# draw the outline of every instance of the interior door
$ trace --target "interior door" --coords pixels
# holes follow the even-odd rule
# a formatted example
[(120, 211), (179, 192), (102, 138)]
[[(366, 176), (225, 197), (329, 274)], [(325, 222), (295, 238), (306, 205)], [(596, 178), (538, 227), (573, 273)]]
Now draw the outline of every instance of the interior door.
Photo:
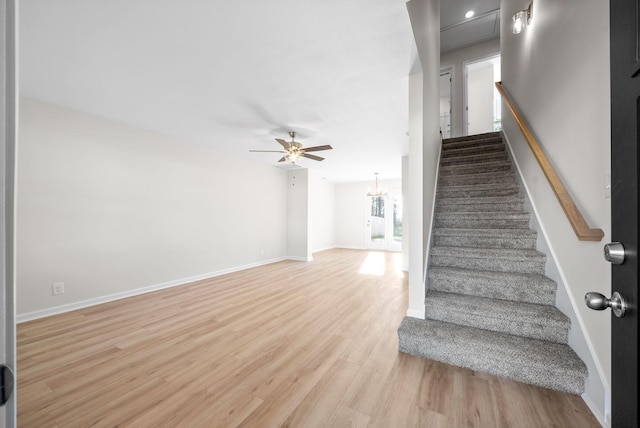
[(638, 20), (639, 0), (610, 0), (611, 105), (612, 153), (611, 177), (612, 181), (612, 240), (621, 242), (624, 247), (624, 263), (612, 265), (612, 294), (618, 291), (629, 307), (621, 319), (612, 314), (612, 427), (638, 427), (637, 391), (638, 387), (638, 225), (638, 157), (640, 106), (640, 52)]
[(0, 71), (0, 217), (0, 366), (0, 427), (14, 427), (16, 423), (16, 404), (13, 377), (15, 370), (15, 328), (13, 266), (13, 198), (16, 107), (15, 4), (14, 0), (0, 0)]

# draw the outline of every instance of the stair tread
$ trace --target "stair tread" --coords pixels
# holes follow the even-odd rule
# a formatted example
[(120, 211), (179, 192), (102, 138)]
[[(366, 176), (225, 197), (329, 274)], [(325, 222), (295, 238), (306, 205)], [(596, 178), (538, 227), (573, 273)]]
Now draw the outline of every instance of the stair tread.
[(473, 153), (463, 154), (459, 154), (456, 156), (450, 156), (442, 157), (441, 161), (441, 165), (463, 164), (482, 163), (487, 161), (500, 160), (507, 159), (507, 153), (504, 151), (488, 151), (490, 152)]
[(587, 372), (586, 366), (568, 345), (496, 332), (434, 320), (422, 320), (405, 316), (398, 330), (400, 351), (508, 378), (515, 380), (580, 395), (584, 390), (584, 382)]
[[(459, 165), (455, 164), (448, 165), (444, 165), (440, 167), (441, 171), (449, 171), (447, 170), (456, 171), (468, 169), (473, 169), (476, 165), (470, 164), (472, 165), (464, 164)], [(487, 162), (481, 162), (478, 166), (486, 167), (507, 166), (511, 167), (511, 162), (507, 159), (505, 160), (499, 160)]]
[(511, 260), (526, 260), (530, 259), (541, 260), (545, 260), (546, 256), (538, 251), (531, 249), (513, 249), (491, 248), (459, 247), (435, 246), (431, 248), (430, 254), (432, 255), (453, 256), (463, 258), (485, 258)]
[(495, 316), (500, 317), (508, 316), (515, 318), (522, 318), (532, 320), (536, 322), (553, 322), (566, 324), (570, 321), (566, 316), (554, 306), (527, 303), (485, 298), (486, 297), (473, 296), (430, 290), (427, 294), (427, 299), (440, 300), (444, 299), (450, 302), (456, 302), (456, 304), (450, 305), (452, 309), (466, 308), (466, 310), (472, 310), (484, 313), (489, 317)]
[(546, 304), (551, 305), (555, 304), (555, 296), (557, 285), (554, 281), (543, 275), (532, 273), (510, 272), (490, 271), (441, 266), (430, 266), (428, 273), (428, 286), (430, 290), (470, 295), (539, 304)]
[(467, 198), (451, 198), (449, 197), (441, 198), (436, 201), (436, 205), (471, 205), (484, 204), (507, 203), (523, 203), (525, 198), (516, 194), (511, 195), (497, 196), (465, 197)]
[(520, 219), (530, 219), (530, 214), (523, 212), (512, 211), (508, 211), (486, 212), (479, 211), (477, 212), (435, 212), (436, 217), (441, 218), (462, 218), (460, 219), (474, 218), (479, 220), (488, 218), (492, 219), (496, 219), (498, 218), (503, 219), (507, 218)]
[(426, 318), (448, 322), (521, 336), (561, 343), (567, 343), (570, 320), (554, 306), (489, 298), (478, 296), (460, 294), (430, 290), (425, 298)]
[(437, 236), (465, 235), (469, 235), (491, 237), (536, 237), (537, 233), (530, 229), (485, 229), (475, 228), (471, 229), (467, 228), (434, 228), (432, 233)]
[[(512, 189), (520, 190), (518, 185), (515, 181), (507, 183), (493, 183), (471, 184), (466, 184), (458, 185), (460, 184), (446, 185), (442, 187), (448, 192), (458, 191), (477, 190)], [(440, 190), (442, 189), (438, 189), (437, 194)]]
[(486, 153), (498, 153), (505, 152), (505, 144), (500, 140), (490, 140), (485, 143), (479, 144), (453, 146), (449, 147), (443, 146), (442, 155), (443, 159), (454, 157), (462, 155)]
[(456, 137), (448, 138), (443, 140), (443, 145), (447, 145), (451, 143), (461, 142), (482, 140), (491, 139), (498, 139), (502, 140), (501, 132), (488, 132), (490, 133), (485, 133), (472, 135), (468, 136)]
[(551, 290), (555, 290), (556, 286), (555, 282), (544, 275), (527, 273), (490, 271), (476, 270), (472, 270), (461, 268), (438, 266), (433, 266), (430, 270), (435, 273), (439, 273), (440, 272), (450, 276), (459, 275), (481, 279), (489, 281), (525, 283), (533, 283), (539, 286), (542, 286)]

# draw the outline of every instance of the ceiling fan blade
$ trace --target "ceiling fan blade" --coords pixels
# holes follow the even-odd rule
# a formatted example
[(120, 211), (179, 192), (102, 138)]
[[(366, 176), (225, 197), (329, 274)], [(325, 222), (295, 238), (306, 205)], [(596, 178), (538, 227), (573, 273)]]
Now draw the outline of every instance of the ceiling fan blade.
[(301, 149), (305, 152), (316, 151), (329, 150), (333, 148), (329, 145), (324, 145), (322, 146), (318, 146), (306, 148)]
[(283, 157), (282, 158), (278, 160), (278, 162), (282, 162), (286, 161), (286, 157), (287, 156)]
[(278, 153), (287, 153), (286, 151), (276, 150), (249, 150), (249, 152), (261, 152)]
[(324, 160), (324, 158), (318, 156), (305, 153), (302, 153), (301, 156), (304, 157), (308, 158), (313, 160), (320, 161)]
[(280, 144), (287, 150), (291, 149), (290, 148), (290, 143), (284, 140), (278, 138), (274, 139)]

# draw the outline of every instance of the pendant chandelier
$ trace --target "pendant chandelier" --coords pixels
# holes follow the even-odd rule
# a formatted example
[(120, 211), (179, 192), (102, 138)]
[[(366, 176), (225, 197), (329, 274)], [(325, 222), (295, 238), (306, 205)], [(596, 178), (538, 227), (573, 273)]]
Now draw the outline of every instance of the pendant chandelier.
[(375, 191), (371, 191), (370, 187), (367, 196), (376, 197), (385, 196), (387, 192), (383, 189), (378, 187), (378, 172), (374, 173), (375, 177)]

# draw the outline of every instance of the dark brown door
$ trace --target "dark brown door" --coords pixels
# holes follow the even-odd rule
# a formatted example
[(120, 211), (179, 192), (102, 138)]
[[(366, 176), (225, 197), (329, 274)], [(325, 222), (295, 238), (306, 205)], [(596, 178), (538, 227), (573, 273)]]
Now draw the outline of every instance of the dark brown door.
[(624, 263), (612, 265), (612, 293), (619, 292), (629, 306), (623, 317), (618, 317), (611, 311), (612, 325), (612, 427), (638, 427), (637, 375), (638, 359), (638, 214), (638, 173), (637, 175), (640, 113), (640, 42), (639, 24), (640, 0), (610, 0), (610, 13), (611, 96), (612, 156), (611, 172), (612, 184), (612, 240), (620, 242), (624, 247)]

